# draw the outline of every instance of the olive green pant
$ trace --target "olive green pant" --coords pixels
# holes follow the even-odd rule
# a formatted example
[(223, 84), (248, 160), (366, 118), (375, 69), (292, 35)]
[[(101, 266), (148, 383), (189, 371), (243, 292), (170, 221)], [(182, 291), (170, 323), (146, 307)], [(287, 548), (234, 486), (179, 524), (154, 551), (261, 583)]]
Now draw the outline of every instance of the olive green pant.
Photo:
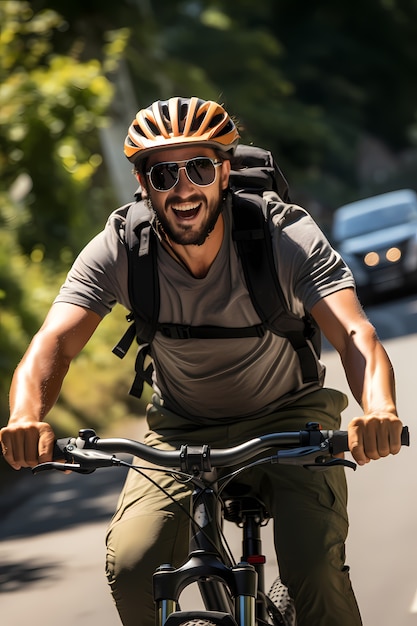
[[(362, 623), (349, 578), (349, 569), (345, 564), (345, 542), (348, 530), (346, 481), (343, 467), (337, 467), (321, 472), (310, 471), (300, 467), (266, 464), (250, 470), (240, 476), (239, 481), (248, 485), (264, 501), (274, 520), (274, 538), (281, 579), (287, 586), (295, 602), (298, 626), (358, 626)], [(144, 477), (130, 470), (107, 534), (107, 574), (113, 597), (124, 626), (154, 626), (155, 620), (152, 593), (152, 574), (160, 564), (169, 563), (178, 568), (187, 555), (188, 520), (176, 505)], [(183, 443), (210, 444), (214, 447), (227, 447), (266, 433), (304, 428), (308, 421), (317, 421), (325, 429), (338, 429), (340, 422), (340, 413), (346, 406), (346, 397), (335, 390), (324, 389), (312, 393), (271, 415), (261, 418), (245, 419), (233, 424), (194, 425), (188, 420), (153, 406), (148, 411), (149, 431), (144, 439), (147, 444), (166, 449), (178, 448)], [(187, 506), (190, 496), (190, 487), (177, 482), (170, 476), (150, 470), (146, 473), (178, 500)]]

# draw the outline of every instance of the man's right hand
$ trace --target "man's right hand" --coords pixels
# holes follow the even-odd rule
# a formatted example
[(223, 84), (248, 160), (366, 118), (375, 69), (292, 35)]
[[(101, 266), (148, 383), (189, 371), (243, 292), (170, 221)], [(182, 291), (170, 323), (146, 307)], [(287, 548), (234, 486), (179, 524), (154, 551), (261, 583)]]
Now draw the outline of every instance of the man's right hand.
[(55, 437), (54, 432), (51, 426), (45, 422), (37, 422), (20, 420), (12, 423), (0, 430), (0, 439), (2, 451), (4, 458), (14, 469), (18, 470), (24, 467), (33, 467), (37, 464), (52, 461), (52, 457)]

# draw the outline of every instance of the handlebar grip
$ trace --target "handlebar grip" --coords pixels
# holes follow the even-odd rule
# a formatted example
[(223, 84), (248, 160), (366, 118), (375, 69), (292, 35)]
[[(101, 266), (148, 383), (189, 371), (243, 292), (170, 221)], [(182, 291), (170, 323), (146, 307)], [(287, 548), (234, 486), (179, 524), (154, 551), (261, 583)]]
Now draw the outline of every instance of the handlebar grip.
[(404, 426), (402, 430), (401, 437), (401, 445), (408, 446), (410, 446), (410, 438), (408, 426)]
[[(64, 440), (58, 440), (58, 442), (56, 441), (55, 441), (53, 449), (53, 461), (66, 461), (66, 457), (62, 447), (58, 445), (60, 441), (63, 445)], [(4, 456), (2, 447), (0, 444), (0, 458), (1, 460)], [(65, 439), (65, 444), (67, 444), (69, 439)]]
[(334, 431), (331, 441), (331, 453), (334, 455), (349, 451), (348, 438), (348, 431)]
[[(60, 439), (55, 441), (53, 451), (53, 460), (59, 461), (64, 460), (65, 460), (65, 456), (63, 450), (64, 446), (67, 445), (69, 441), (68, 438), (64, 438), (66, 439)], [(3, 453), (3, 449), (1, 445), (0, 446), (0, 457), (4, 456)]]
[[(349, 451), (348, 439), (348, 435), (347, 431), (334, 431), (332, 439), (332, 454), (336, 454), (344, 452)], [(410, 441), (409, 430), (407, 426), (404, 426), (402, 430), (401, 437), (401, 445), (408, 446), (410, 445)]]

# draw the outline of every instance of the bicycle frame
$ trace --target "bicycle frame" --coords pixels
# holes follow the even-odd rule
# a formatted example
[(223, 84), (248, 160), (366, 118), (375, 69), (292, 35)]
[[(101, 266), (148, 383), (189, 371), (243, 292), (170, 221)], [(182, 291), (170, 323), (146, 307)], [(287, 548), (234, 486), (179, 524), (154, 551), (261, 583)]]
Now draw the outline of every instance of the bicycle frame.
[[(156, 607), (156, 626), (179, 624), (189, 620), (199, 618), (225, 624), (226, 622), (240, 626), (253, 626), (259, 621), (266, 622), (267, 614), (264, 599), (264, 585), (263, 564), (265, 560), (261, 553), (260, 527), (268, 517), (261, 502), (255, 499), (250, 499), (250, 508), (244, 506), (249, 500), (238, 496), (228, 497), (229, 507), (232, 511), (227, 518), (241, 525), (243, 537), (242, 547), (243, 553), (241, 561), (236, 565), (232, 565), (224, 549), (219, 530), (223, 520), (222, 505), (212, 484), (212, 475), (209, 483), (200, 479), (195, 480), (191, 507), (193, 519), (190, 525), (190, 549), (188, 558), (183, 565), (176, 569), (169, 564), (160, 565), (153, 578)], [(180, 595), (187, 586), (197, 581), (206, 611), (178, 611)]]

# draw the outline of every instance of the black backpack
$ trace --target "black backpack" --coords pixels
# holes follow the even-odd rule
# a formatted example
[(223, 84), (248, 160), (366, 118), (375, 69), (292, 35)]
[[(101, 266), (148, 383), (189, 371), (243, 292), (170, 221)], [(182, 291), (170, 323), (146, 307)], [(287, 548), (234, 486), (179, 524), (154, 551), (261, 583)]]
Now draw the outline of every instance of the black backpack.
[[(162, 324), (158, 322), (160, 297), (156, 255), (156, 236), (150, 223), (150, 210), (140, 198), (140, 189), (136, 195), (136, 201), (128, 205), (124, 236), (128, 258), (128, 276), (129, 294), (132, 311), (126, 318), (132, 323), (112, 352), (123, 359), (136, 336), (139, 347), (135, 365), (136, 375), (130, 393), (138, 397), (142, 395), (144, 381), (152, 385), (153, 360), (145, 358), (151, 355), (151, 346), (154, 335), (158, 331), (167, 337), (175, 339), (204, 338), (239, 338), (261, 336), (268, 330), (288, 339), (298, 356), (304, 384), (318, 380), (317, 357), (320, 353), (320, 332), (312, 317), (306, 312), (302, 319), (288, 309), (278, 278), (274, 260), (268, 220), (265, 210), (264, 192), (273, 191), (286, 203), (290, 202), (287, 183), (281, 171), (274, 161), (271, 152), (251, 146), (239, 145), (233, 159), (229, 185), (232, 193), (233, 236), (243, 268), (248, 290), (254, 307), (262, 323), (244, 328), (229, 328), (217, 326), (189, 326), (174, 324)], [(287, 203), (279, 225), (283, 228), (305, 214), (302, 208)]]

